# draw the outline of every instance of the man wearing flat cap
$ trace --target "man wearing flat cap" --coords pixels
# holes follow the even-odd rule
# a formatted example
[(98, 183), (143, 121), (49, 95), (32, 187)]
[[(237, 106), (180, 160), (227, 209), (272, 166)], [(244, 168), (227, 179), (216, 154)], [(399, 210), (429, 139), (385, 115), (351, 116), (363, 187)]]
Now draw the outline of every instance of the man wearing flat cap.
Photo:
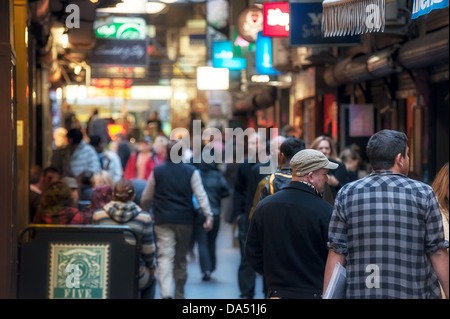
[(327, 174), (330, 169), (336, 169), (338, 165), (329, 161), (322, 152), (311, 149), (305, 149), (295, 154), (290, 162), (292, 181), (289, 185), (278, 192), (263, 199), (256, 207), (251, 221), (246, 243), (246, 255), (249, 265), (265, 277), (268, 288), (267, 298), (311, 299), (320, 299), (323, 287), (323, 278), (328, 252), (327, 244), (328, 238), (328, 226), (332, 213), (332, 206), (321, 197), (328, 179)]

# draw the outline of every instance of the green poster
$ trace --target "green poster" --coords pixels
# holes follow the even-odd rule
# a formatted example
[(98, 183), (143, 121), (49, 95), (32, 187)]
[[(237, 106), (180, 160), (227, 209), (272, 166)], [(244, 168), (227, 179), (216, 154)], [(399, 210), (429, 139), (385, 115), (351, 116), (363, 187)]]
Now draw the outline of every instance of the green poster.
[(80, 244), (51, 244), (50, 253), (50, 268), (49, 299), (103, 299), (107, 298), (108, 292), (109, 259), (110, 249), (109, 244), (98, 245)]

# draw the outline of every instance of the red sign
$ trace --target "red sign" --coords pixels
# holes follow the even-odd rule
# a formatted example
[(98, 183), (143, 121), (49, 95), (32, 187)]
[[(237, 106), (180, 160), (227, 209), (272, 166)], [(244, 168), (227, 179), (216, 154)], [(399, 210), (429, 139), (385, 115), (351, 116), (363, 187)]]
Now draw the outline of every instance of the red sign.
[(289, 2), (283, 2), (281, 3), (263, 3), (263, 14), (264, 18), (263, 27), (263, 35), (267, 37), (289, 37), (289, 20), (290, 22), (289, 13)]

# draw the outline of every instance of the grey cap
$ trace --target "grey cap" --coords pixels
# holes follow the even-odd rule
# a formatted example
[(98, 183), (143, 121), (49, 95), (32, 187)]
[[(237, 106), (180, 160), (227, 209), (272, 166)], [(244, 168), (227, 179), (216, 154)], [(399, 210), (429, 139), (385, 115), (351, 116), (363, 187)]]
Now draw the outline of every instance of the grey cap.
[(325, 155), (321, 152), (313, 149), (304, 149), (304, 150), (297, 152), (290, 161), (290, 165), (291, 171), (292, 176), (304, 176), (311, 172), (313, 172), (322, 168), (330, 169), (334, 169), (338, 168), (338, 164), (333, 163), (329, 161)]
[(73, 189), (77, 189), (79, 188), (78, 183), (76, 179), (72, 177), (65, 177), (61, 180), (70, 188)]

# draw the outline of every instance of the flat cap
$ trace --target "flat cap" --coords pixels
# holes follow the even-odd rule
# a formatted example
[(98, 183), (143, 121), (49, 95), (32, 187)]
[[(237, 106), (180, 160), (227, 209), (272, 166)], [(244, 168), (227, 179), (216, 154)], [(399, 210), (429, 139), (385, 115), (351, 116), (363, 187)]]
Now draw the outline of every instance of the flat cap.
[(305, 149), (296, 153), (291, 160), (290, 163), (291, 172), (292, 176), (304, 176), (311, 172), (313, 172), (322, 168), (330, 169), (334, 169), (338, 168), (338, 164), (330, 162), (327, 158), (322, 152), (312, 149)]

